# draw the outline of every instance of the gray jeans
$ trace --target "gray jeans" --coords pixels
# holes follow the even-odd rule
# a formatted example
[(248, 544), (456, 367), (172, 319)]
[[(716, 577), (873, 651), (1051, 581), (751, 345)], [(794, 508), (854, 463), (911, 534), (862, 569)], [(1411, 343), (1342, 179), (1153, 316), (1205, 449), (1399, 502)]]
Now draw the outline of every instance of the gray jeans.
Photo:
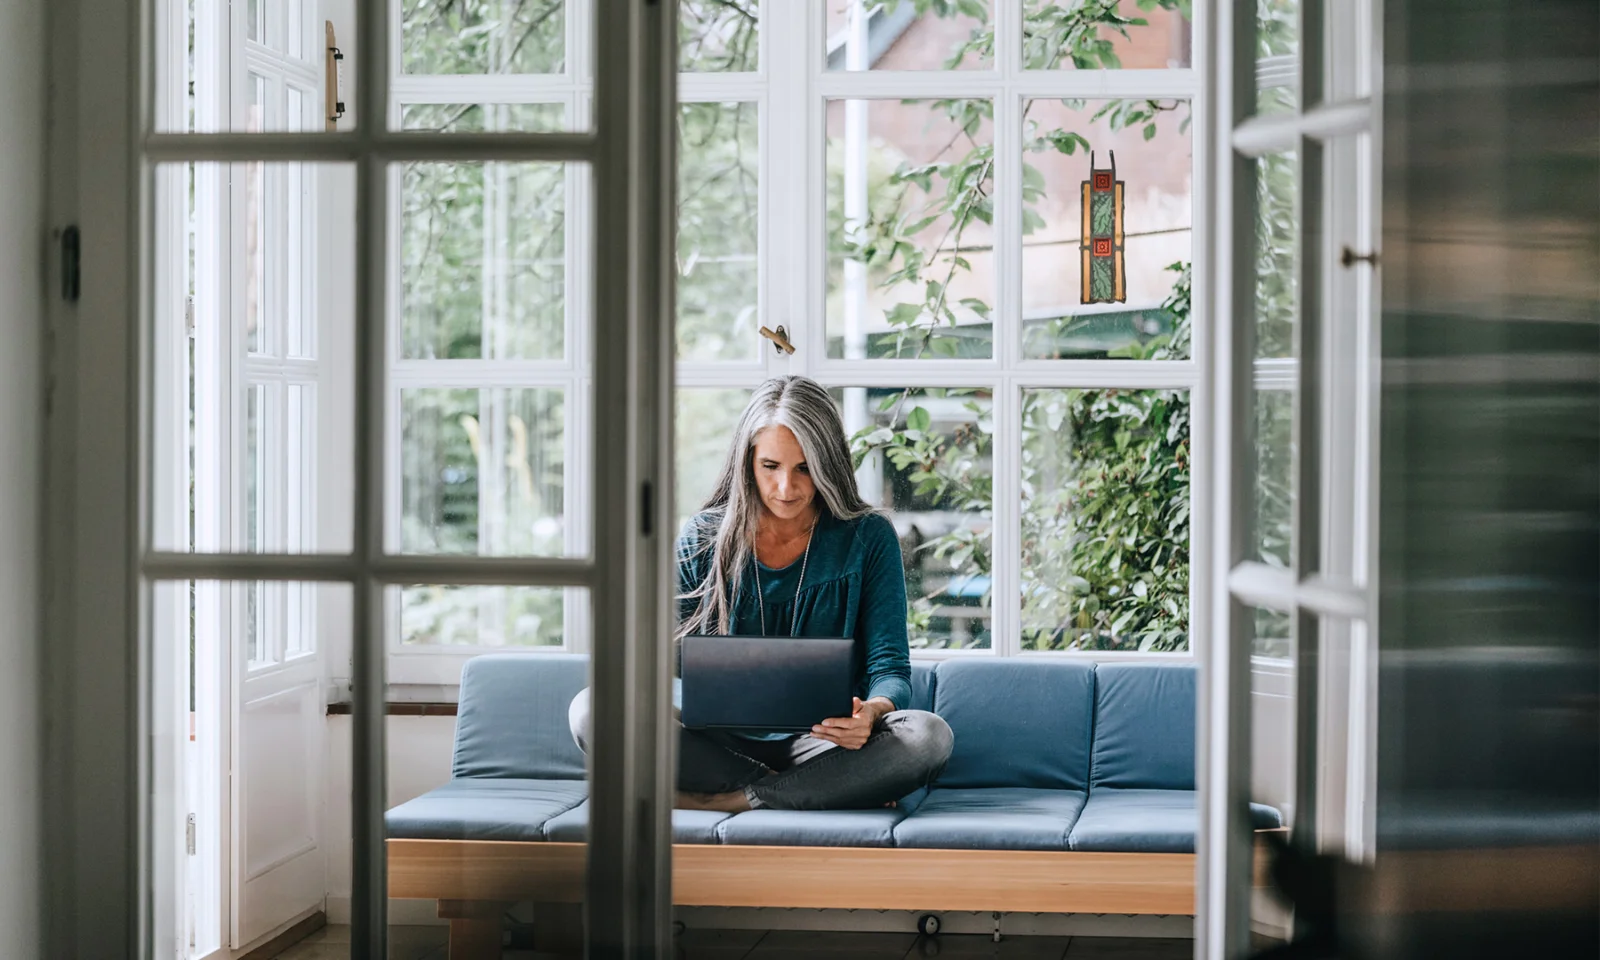
[[(953, 734), (944, 719), (927, 711), (900, 710), (882, 717), (862, 749), (849, 750), (808, 734), (780, 740), (753, 740), (723, 731), (691, 730), (679, 726), (679, 791), (707, 794), (743, 791), (752, 808), (803, 810), (879, 808), (927, 786), (942, 770), (953, 748)], [(587, 688), (576, 695), (569, 708), (569, 724), (577, 745), (587, 753), (591, 727), (590, 698)]]

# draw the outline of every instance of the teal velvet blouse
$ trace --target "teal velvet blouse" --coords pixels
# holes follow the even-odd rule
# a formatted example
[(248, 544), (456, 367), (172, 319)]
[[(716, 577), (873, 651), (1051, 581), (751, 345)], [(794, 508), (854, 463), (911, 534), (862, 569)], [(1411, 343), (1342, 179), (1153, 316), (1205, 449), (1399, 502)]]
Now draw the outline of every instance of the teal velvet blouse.
[[(898, 709), (908, 708), (911, 698), (909, 650), (906, 622), (907, 600), (901, 549), (891, 522), (881, 514), (869, 514), (851, 521), (840, 521), (824, 510), (813, 533), (809, 556), (780, 569), (761, 566), (759, 579), (767, 618), (764, 631), (754, 587), (754, 567), (745, 570), (736, 587), (732, 623), (733, 636), (790, 636), (797, 636), (854, 638), (855, 644), (855, 689), (862, 700), (885, 696)], [(686, 523), (677, 542), (679, 622), (693, 614), (698, 599), (682, 599), (701, 584), (711, 564), (709, 544), (703, 551), (700, 536), (714, 537), (716, 517), (704, 512)], [(803, 586), (800, 582), (803, 563), (805, 570)]]

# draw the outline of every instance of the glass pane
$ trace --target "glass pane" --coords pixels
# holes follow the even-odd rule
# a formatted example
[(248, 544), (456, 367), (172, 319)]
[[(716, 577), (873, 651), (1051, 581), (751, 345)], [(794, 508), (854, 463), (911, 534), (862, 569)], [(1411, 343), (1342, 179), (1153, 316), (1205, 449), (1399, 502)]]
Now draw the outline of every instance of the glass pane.
[(1288, 358), (1293, 356), (1293, 339), (1298, 313), (1300, 245), (1299, 162), (1295, 151), (1267, 155), (1257, 160), (1256, 292), (1255, 301), (1256, 327), (1256, 357), (1261, 358)]
[(498, 388), (476, 389), (419, 388), (400, 391), (401, 489), (400, 550), (411, 553), (559, 556), (569, 552), (564, 504), (566, 452), (565, 399), (562, 390), (546, 388)]
[(680, 107), (678, 262), (678, 358), (699, 361), (752, 359), (763, 342), (756, 334), (759, 323), (759, 112), (755, 103), (687, 103)]
[(1257, 97), (1256, 112), (1260, 114), (1292, 112), (1298, 109), (1298, 75), (1300, 63), (1299, 36), (1300, 0), (1255, 0), (1257, 43), (1256, 52)]
[[(1297, 674), (1300, 666), (1295, 655), (1296, 630), (1292, 614), (1260, 608), (1245, 608), (1246, 629), (1253, 627), (1253, 637), (1240, 638), (1250, 642), (1258, 657), (1253, 661), (1249, 688), (1251, 724), (1251, 781), (1248, 793), (1256, 863), (1265, 863), (1270, 856), (1271, 845), (1293, 822), (1296, 814), (1297, 744), (1296, 729), (1298, 721)], [(1270, 876), (1258, 876), (1250, 903), (1253, 947), (1263, 951), (1290, 939), (1294, 919), (1287, 902), (1279, 892), (1270, 890)], [(1315, 635), (1303, 639), (1315, 642)]]
[[(143, 879), (153, 894), (153, 927), (170, 930), (186, 947), (171, 956), (231, 955), (228, 942), (262, 942), (294, 920), (350, 896), (349, 702), (329, 704), (333, 676), (348, 681), (348, 668), (307, 655), (344, 641), (350, 626), (350, 586), (285, 581), (254, 585), (264, 603), (275, 597), (270, 638), (254, 651), (245, 612), (246, 584), (203, 581), (153, 583), (145, 622), (151, 625), (146, 692), (150, 721), (147, 761), (151, 779), (149, 822), (155, 848), (176, 852), (176, 857), (154, 856)], [(289, 947), (284, 956), (330, 956), (337, 947), (338, 928), (313, 935), (313, 941), (336, 940), (333, 944)]]
[(993, 102), (988, 100), (830, 101), (827, 106), (828, 277), (826, 323), (829, 357), (955, 358), (992, 356), (995, 275), (992, 231), (994, 175), (992, 128)]
[[(450, 586), (408, 586), (400, 591), (400, 643), (407, 646), (447, 646), (493, 648), (512, 647), (562, 647), (565, 643), (565, 589), (554, 587)], [(578, 602), (586, 602), (584, 591), (574, 589)]]
[(901, 0), (825, 0), (827, 70), (937, 70), (992, 69), (994, 35), (993, 0)]
[(1293, 565), (1293, 512), (1297, 493), (1294, 482), (1294, 443), (1293, 412), (1299, 377), (1294, 340), (1299, 310), (1298, 293), (1300, 233), (1297, 156), (1292, 152), (1268, 155), (1257, 161), (1257, 199), (1255, 316), (1254, 415), (1256, 465), (1252, 545), (1255, 558), (1279, 566)]
[(681, 0), (679, 7), (680, 69), (685, 72), (749, 72), (759, 69), (759, 0)]
[(270, 309), (275, 306), (275, 291), (271, 290), (267, 263), (270, 243), (267, 235), (269, 214), (275, 199), (265, 164), (257, 162), (245, 165), (244, 298), (244, 327), (249, 353), (267, 353), (271, 349), (268, 342)]
[(1032, 389), (1023, 391), (1021, 549), (1023, 650), (1109, 650), (1168, 651), (1189, 649), (1190, 399), (1186, 390)]
[(288, 29), (287, 33), (288, 45), (288, 53), (295, 58), (307, 59), (307, 32), (308, 20), (306, 6), (309, 0), (287, 0)]
[[(281, 132), (298, 129), (319, 134), (325, 130), (322, 83), (325, 24), (309, 0), (171, 0), (161, 4), (176, 20), (156, 33), (152, 75), (155, 79), (153, 127), (157, 132)], [(304, 106), (308, 121), (300, 128), (284, 113), (284, 87), (297, 84), (308, 94)], [(335, 42), (348, 53), (354, 42), (354, 5), (345, 1), (341, 21), (351, 25)], [(353, 97), (353, 60), (342, 66), (340, 96), (348, 103)]]
[[(386, 849), (390, 870), (388, 956), (394, 960), (429, 960), (462, 955), (462, 945), (488, 946), (480, 954), (513, 958), (583, 957), (585, 867), (590, 809), (585, 750), (596, 738), (586, 691), (591, 685), (587, 658), (560, 651), (564, 620), (587, 614), (591, 601), (588, 591), (532, 588), (407, 586), (404, 604), (390, 591), (389, 675), (438, 690), (432, 702), (395, 705), (387, 724)], [(482, 841), (548, 840), (545, 859), (520, 877), (491, 878), (475, 887), (479, 900), (450, 900), (450, 873), (467, 869), (482, 856), (471, 845), (440, 845), (440, 810), (458, 810), (465, 799), (464, 814), (444, 813), (449, 836)], [(328, 718), (334, 757), (349, 762), (349, 717)], [(515, 718), (510, 725), (460, 723), (469, 713), (481, 717)], [(349, 944), (335, 942), (313, 957), (347, 957)], [(480, 816), (473, 801), (490, 798), (504, 813)], [(497, 656), (471, 658), (475, 648), (497, 649)], [(329, 940), (338, 940), (348, 930), (330, 926)], [(330, 815), (337, 827), (347, 807), (348, 802)], [(348, 891), (348, 875), (329, 877)], [(451, 922), (442, 925), (433, 919), (441, 910)]]
[(889, 510), (901, 541), (910, 607), (908, 627), (912, 648), (991, 648), (993, 436), (992, 395), (988, 390), (928, 388), (846, 388), (833, 391), (841, 405), (858, 466), (857, 479), (865, 500)]
[(1191, 0), (1023, 0), (1023, 65), (1025, 69), (1154, 69), (1191, 67), (1191, 22)]
[(566, 4), (557, 0), (401, 0), (402, 72), (409, 74), (532, 74), (561, 73), (565, 68)]
[(261, 450), (267, 443), (266, 405), (266, 387), (258, 385), (245, 390), (246, 401), (244, 449), (244, 498), (245, 502), (244, 547), (250, 551), (260, 550), (265, 540), (265, 512), (262, 501), (268, 496), (266, 474), (267, 459)]
[[(1189, 355), (1189, 296), (1193, 214), (1190, 103), (1182, 100), (1033, 100), (1025, 102), (1023, 124), (1023, 347), (1027, 358), (1075, 358), (1186, 359)], [(1110, 189), (1085, 189), (1101, 177)], [(1085, 192), (1096, 198), (1085, 213)]]
[(1253, 656), (1278, 659), (1290, 659), (1294, 653), (1294, 617), (1287, 612), (1265, 608), (1253, 608), (1253, 636), (1251, 648)]
[(1295, 497), (1293, 465), (1294, 451), (1293, 420), (1294, 386), (1280, 381), (1262, 385), (1259, 378), (1254, 397), (1254, 417), (1256, 466), (1252, 545), (1255, 559), (1277, 566), (1290, 567), (1293, 563), (1293, 512)]
[(293, 163), (163, 165), (157, 168), (152, 218), (157, 234), (153, 315), (168, 319), (154, 326), (152, 386), (152, 539), (158, 550), (197, 551), (346, 552), (351, 530), (352, 356), (352, 244), (315, 244), (318, 229), (351, 235), (353, 210), (315, 206), (316, 196), (349, 196), (355, 171), (346, 165)]
[(751, 390), (734, 388), (681, 388), (676, 392), (675, 427), (675, 520), (679, 528), (699, 510), (711, 493), (726, 460), (729, 445), (739, 417), (749, 399)]
[(539, 163), (429, 162), (404, 165), (401, 190), (402, 272), (400, 280), (401, 352), (406, 359), (560, 359), (565, 352), (567, 171), (565, 165)]
[(412, 103), (401, 106), (401, 129), (437, 132), (561, 132), (569, 129), (565, 103), (477, 104), (430, 104)]

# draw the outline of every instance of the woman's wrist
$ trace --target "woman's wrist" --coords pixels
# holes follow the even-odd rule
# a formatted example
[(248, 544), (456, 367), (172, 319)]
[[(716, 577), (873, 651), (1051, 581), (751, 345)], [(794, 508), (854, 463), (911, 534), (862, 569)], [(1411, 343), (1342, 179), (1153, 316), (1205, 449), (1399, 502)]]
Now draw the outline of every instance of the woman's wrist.
[(888, 698), (879, 696), (864, 701), (864, 706), (873, 710), (873, 718), (874, 722), (881, 719), (889, 713), (895, 711), (895, 705)]

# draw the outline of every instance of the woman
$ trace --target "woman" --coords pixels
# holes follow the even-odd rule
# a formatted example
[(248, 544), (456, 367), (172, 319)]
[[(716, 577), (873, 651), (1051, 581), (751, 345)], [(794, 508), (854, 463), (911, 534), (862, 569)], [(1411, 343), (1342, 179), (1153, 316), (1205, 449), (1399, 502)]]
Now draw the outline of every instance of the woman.
[[(855, 695), (852, 716), (824, 719), (806, 735), (680, 730), (679, 806), (735, 813), (753, 809), (835, 809), (885, 807), (928, 783), (943, 769), (954, 740), (947, 723), (932, 713), (907, 709), (911, 696), (903, 564), (893, 525), (860, 498), (839, 412), (824, 389), (811, 379), (791, 376), (769, 380), (758, 387), (740, 419), (713, 494), (681, 533), (678, 545), (679, 621), (676, 637), (703, 635), (852, 637), (855, 641)], [(590, 726), (588, 690), (573, 700), (569, 714), (574, 738), (586, 751)]]

